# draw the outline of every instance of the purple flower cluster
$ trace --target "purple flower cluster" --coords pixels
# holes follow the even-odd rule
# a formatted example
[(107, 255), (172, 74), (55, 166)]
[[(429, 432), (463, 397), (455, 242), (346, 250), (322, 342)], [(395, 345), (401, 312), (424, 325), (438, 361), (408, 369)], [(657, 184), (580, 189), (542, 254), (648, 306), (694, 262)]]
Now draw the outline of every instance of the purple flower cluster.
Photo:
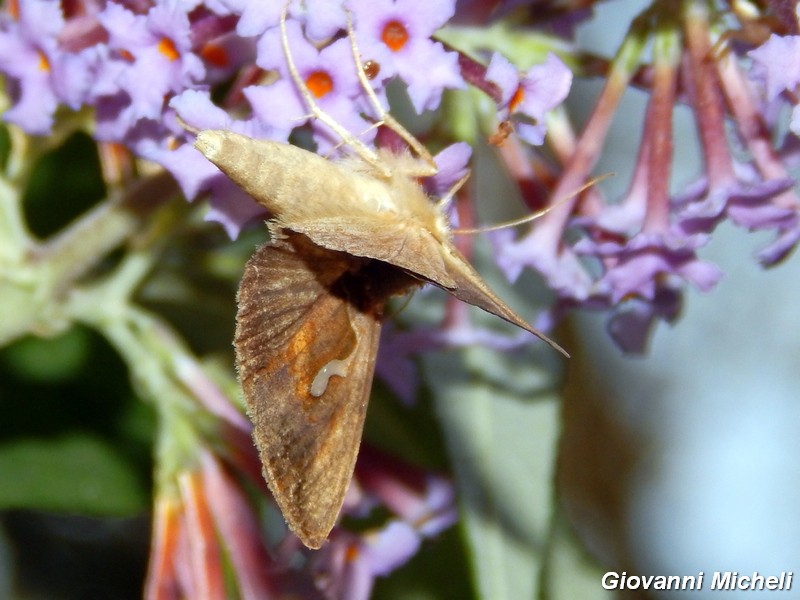
[(378, 504), (388, 508), (392, 515), (381, 527), (357, 535), (342, 529), (336, 529), (329, 542), (314, 557), (311, 568), (327, 584), (323, 591), (331, 598), (368, 599), (376, 577), (385, 575), (404, 564), (416, 553), (424, 539), (432, 537), (457, 521), (454, 490), (449, 480), (423, 471), (401, 462), (369, 445), (363, 445), (355, 473), (356, 486), (351, 486), (345, 502), (349, 514), (366, 513)]
[[(775, 265), (792, 251), (800, 238), (800, 205), (788, 167), (792, 152), (781, 153), (773, 147), (774, 100), (791, 97), (798, 83), (797, 69), (789, 68), (787, 50), (795, 40), (773, 36), (765, 45), (750, 53), (753, 78), (766, 84), (766, 103), (759, 102), (759, 88), (746, 78), (746, 65), (730, 47), (719, 53), (704, 3), (684, 3), (676, 14), (647, 10), (632, 26), (628, 36), (610, 65), (605, 87), (579, 140), (572, 138), (567, 125), (549, 133), (565, 164), (552, 195), (560, 200), (579, 187), (598, 158), (622, 92), (631, 83), (646, 84), (651, 94), (643, 125), (640, 150), (628, 192), (618, 203), (607, 202), (597, 189), (559, 205), (535, 223), (530, 232), (517, 239), (507, 230), (493, 235), (496, 261), (512, 281), (528, 266), (541, 273), (558, 298), (539, 323), (546, 331), (570, 308), (584, 308), (608, 311), (608, 332), (624, 352), (637, 353), (645, 351), (653, 326), (660, 321), (672, 322), (679, 314), (686, 283), (706, 292), (723, 276), (717, 267), (697, 256), (718, 224), (726, 220), (748, 229), (775, 232), (775, 240), (761, 250), (757, 258), (766, 266)], [(669, 189), (673, 148), (672, 113), (678, 101), (688, 104), (694, 113), (706, 168), (697, 181), (676, 194)], [(644, 45), (640, 40), (652, 41), (653, 64), (644, 67), (639, 63)], [(521, 171), (517, 179), (523, 182), (528, 174)]]
[[(231, 184), (190, 145), (180, 143), (187, 136), (176, 115), (194, 129), (227, 128), (254, 137), (287, 141), (292, 131), (309, 123), (308, 107), (288, 74), (278, 26), (282, 3), (239, 0), (136, 2), (87, 1), (65, 4), (43, 0), (23, 0), (0, 20), (0, 70), (7, 76), (13, 105), (4, 118), (30, 133), (44, 135), (52, 132), (55, 110), (61, 103), (76, 111), (86, 106), (95, 110), (94, 136), (100, 141), (122, 143), (137, 155), (161, 164), (175, 176), (189, 199), (210, 190), (213, 203), (208, 219), (220, 222), (231, 237), (263, 210)], [(383, 0), (375, 2), (350, 1), (345, 4), (318, 1), (290, 6), (286, 39), (301, 77), (319, 107), (350, 131), (369, 142), (376, 132), (367, 116), (371, 110), (358, 80), (348, 38), (344, 34), (349, 10), (355, 29), (355, 37), (377, 95), (384, 100), (386, 85), (397, 78), (404, 82), (413, 105), (418, 112), (437, 108), (444, 90), (464, 87), (458, 55), (430, 37), (454, 15), (455, 0)], [(321, 124), (310, 122), (318, 152), (328, 154), (342, 142)], [(538, 91), (530, 90), (525, 100), (539, 107), (551, 101), (546, 84)], [(562, 89), (559, 102), (569, 87), (569, 72), (559, 62), (552, 74)], [(211, 92), (218, 84), (230, 85), (230, 92), (218, 105), (211, 101)], [(530, 116), (541, 127), (542, 109)]]
[[(785, 161), (791, 159), (791, 142), (783, 155), (770, 142), (779, 103), (794, 105), (790, 137), (799, 129), (795, 95), (799, 74), (790, 58), (798, 36), (774, 34), (750, 54), (750, 80), (734, 49), (718, 52), (703, 3), (689, 3), (677, 14), (640, 20), (631, 30), (628, 40), (653, 39), (653, 63), (644, 77), (652, 95), (643, 127), (642, 143), (630, 189), (621, 201), (609, 204), (595, 190), (555, 208), (518, 240), (507, 230), (493, 236), (496, 260), (512, 281), (527, 267), (540, 272), (558, 297), (540, 324), (551, 327), (566, 310), (577, 307), (608, 310), (610, 332), (626, 352), (642, 352), (654, 322), (678, 316), (684, 282), (708, 291), (722, 276), (716, 267), (696, 257), (717, 225), (726, 219), (749, 229), (775, 231), (776, 239), (759, 253), (761, 263), (772, 266), (790, 253), (799, 239), (798, 202)], [(307, 127), (320, 154), (339, 151), (341, 140), (324, 125), (310, 118), (303, 96), (288, 75), (279, 26), (281, 4), (239, 0), (147, 2), (53, 2), (28, 0), (12, 4), (0, 23), (0, 70), (5, 74), (12, 103), (4, 118), (35, 135), (51, 132), (57, 106), (95, 109), (95, 135), (99, 141), (122, 143), (138, 155), (162, 164), (176, 177), (188, 198), (211, 192), (209, 219), (220, 222), (232, 237), (263, 211), (185, 142), (186, 134), (176, 115), (194, 129), (227, 128), (255, 137), (286, 141), (297, 128)], [(503, 55), (492, 53), (485, 67), (430, 37), (455, 14), (455, 0), (383, 0), (376, 2), (350, 0), (344, 4), (316, 1), (290, 5), (285, 35), (302, 81), (320, 108), (368, 144), (377, 138), (371, 109), (357, 75), (346, 30), (349, 10), (358, 47), (376, 95), (385, 103), (387, 83), (402, 80), (417, 112), (438, 108), (444, 90), (472, 85), (487, 91), (497, 104), (497, 121), (517, 133), (501, 151), (524, 192), (527, 175), (515, 165), (527, 162), (528, 145), (543, 142), (545, 113), (565, 99), (572, 74), (554, 54), (522, 75)], [(638, 76), (625, 43), (609, 67), (608, 83), (587, 126), (576, 142), (566, 125), (550, 136), (565, 166), (552, 192), (559, 199), (580, 186), (595, 163), (622, 90)], [(695, 113), (706, 166), (696, 182), (677, 194), (670, 193), (671, 112), (677, 101), (687, 102)], [(222, 101), (211, 101), (211, 91), (223, 83), (228, 91)], [(566, 231), (579, 231), (577, 243), (565, 244)], [(733, 140), (746, 152), (735, 157), (730, 148)], [(735, 125), (732, 141), (726, 118)]]

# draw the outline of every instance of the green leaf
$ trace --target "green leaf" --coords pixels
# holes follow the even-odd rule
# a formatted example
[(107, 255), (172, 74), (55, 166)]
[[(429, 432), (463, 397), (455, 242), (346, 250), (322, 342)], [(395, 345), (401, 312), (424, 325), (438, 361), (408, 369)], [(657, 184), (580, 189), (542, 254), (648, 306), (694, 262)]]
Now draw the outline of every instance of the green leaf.
[(56, 383), (74, 378), (89, 358), (91, 340), (86, 328), (74, 327), (59, 335), (51, 338), (43, 338), (28, 336), (19, 340), (5, 351), (2, 356), (12, 370), (20, 377), (29, 381)]
[(557, 397), (551, 390), (553, 375), (539, 367), (531, 351), (518, 350), (512, 354), (477, 347), (454, 352), (429, 353), (423, 360), (426, 379), (434, 394), (437, 413), (442, 423), (457, 481), (462, 521), (471, 555), (478, 596), (490, 600), (533, 598), (539, 593), (540, 574), (546, 550), (553, 507), (556, 448), (559, 435), (559, 406)]
[(3, 444), (0, 449), (0, 509), (15, 508), (31, 508), (56, 512), (74, 512), (101, 516), (135, 514), (147, 509), (149, 502), (145, 491), (135, 477), (130, 465), (120, 458), (114, 448), (99, 439), (83, 435), (74, 435), (53, 440), (24, 440)]

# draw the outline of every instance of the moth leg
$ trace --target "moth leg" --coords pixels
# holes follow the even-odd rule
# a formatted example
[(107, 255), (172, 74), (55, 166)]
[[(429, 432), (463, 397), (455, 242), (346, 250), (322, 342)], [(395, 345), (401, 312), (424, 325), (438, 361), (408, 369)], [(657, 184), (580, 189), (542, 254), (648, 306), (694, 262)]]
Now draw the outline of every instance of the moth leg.
[(375, 152), (346, 129), (331, 116), (320, 108), (300, 76), (293, 59), (286, 30), (286, 21), (288, 13), (289, 2), (287, 1), (283, 9), (280, 21), (281, 41), (290, 74), (298, 90), (303, 97), (312, 115), (331, 129), (334, 133), (340, 137), (343, 143), (350, 146), (364, 160), (375, 167), (389, 177), (390, 174)]
[[(380, 127), (381, 123), (374, 123), (354, 137), (359, 138), (365, 135), (369, 132), (376, 128)], [(347, 144), (345, 141), (340, 141), (332, 147), (330, 151), (326, 154), (325, 158), (329, 158), (334, 152), (343, 146)], [(384, 170), (381, 166), (382, 172)]]
[(388, 113), (379, 100), (368, 80), (356, 41), (350, 11), (346, 9), (347, 30), (358, 78), (377, 116), (376, 126), (386, 125), (402, 138), (423, 162), (419, 168), (408, 174), (412, 176), (431, 176), (437, 173), (438, 169), (432, 156), (425, 146), (401, 124)]

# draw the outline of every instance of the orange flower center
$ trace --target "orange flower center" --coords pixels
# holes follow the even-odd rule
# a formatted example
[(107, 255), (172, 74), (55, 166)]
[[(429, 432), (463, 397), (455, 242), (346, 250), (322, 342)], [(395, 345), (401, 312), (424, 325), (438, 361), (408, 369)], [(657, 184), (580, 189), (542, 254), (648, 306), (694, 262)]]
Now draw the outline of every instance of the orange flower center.
[(38, 51), (39, 58), (38, 65), (39, 70), (45, 72), (50, 72), (51, 68), (50, 62), (47, 57), (42, 51)]
[(408, 41), (409, 37), (408, 32), (404, 25), (396, 20), (393, 20), (386, 24), (381, 35), (382, 40), (392, 51), (396, 52), (402, 49)]
[(203, 59), (214, 67), (223, 68), (229, 65), (229, 56), (225, 48), (215, 44), (207, 43), (203, 48), (201, 52)]
[(345, 551), (345, 561), (352, 562), (356, 560), (360, 554), (358, 546), (355, 544), (349, 544)]
[(327, 72), (323, 71), (315, 71), (307, 77), (305, 82), (308, 89), (314, 97), (321, 98), (333, 90), (333, 81)]
[(173, 61), (177, 60), (180, 56), (178, 51), (171, 39), (165, 37), (160, 40), (158, 44), (158, 49), (168, 60)]
[(509, 108), (511, 112), (514, 112), (524, 99), (525, 94), (522, 86), (518, 86), (509, 103)]

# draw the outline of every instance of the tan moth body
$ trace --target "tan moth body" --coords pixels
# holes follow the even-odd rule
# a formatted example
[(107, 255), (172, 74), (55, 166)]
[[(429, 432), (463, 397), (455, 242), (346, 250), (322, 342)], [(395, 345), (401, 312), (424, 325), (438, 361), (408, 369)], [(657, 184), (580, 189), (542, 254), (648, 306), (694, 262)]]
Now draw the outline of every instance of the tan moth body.
[[(371, 165), (357, 159), (334, 163), (310, 152), (289, 145), (266, 141), (255, 141), (232, 131), (201, 131), (195, 144), (204, 155), (275, 216), (270, 228), (276, 231), (285, 228), (302, 233), (323, 247), (389, 262), (450, 287), (454, 285), (444, 266), (444, 257), (440, 251), (442, 241), (449, 238), (445, 221), (418, 184), (399, 171), (388, 178), (380, 178)], [(380, 158), (399, 165), (411, 164), (412, 158), (383, 153)]]
[(422, 282), (431, 282), (461, 299), (536, 334), (560, 350), (497, 297), (453, 245), (441, 208), (427, 197), (419, 184), (401, 169), (413, 159), (381, 153), (389, 174), (355, 158), (336, 163), (287, 144), (256, 140), (231, 132), (208, 130), (197, 135), (196, 148), (273, 214), (269, 224), (274, 240), (259, 249), (247, 265), (240, 287), (235, 345), (238, 369), (267, 481), (291, 528), (308, 547), (319, 548), (335, 523), (355, 465), (374, 370), (383, 306), (392, 295), (404, 293)]
[(207, 130), (197, 136), (196, 146), (205, 156), (273, 214), (269, 229), (278, 236), (283, 229), (302, 233), (319, 246), (389, 263), (404, 270), (418, 279), (435, 284), (462, 300), (479, 307), (539, 336), (564, 354), (562, 349), (518, 315), (494, 293), (454, 246), (441, 208), (427, 197), (419, 184), (402, 169), (413, 165), (413, 159), (406, 155), (399, 156), (384, 152), (379, 155), (387, 167), (397, 167), (388, 176), (365, 161), (348, 159), (338, 164), (291, 145), (252, 139), (229, 131)]
[(334, 526), (355, 467), (373, 377), (384, 308), (388, 299), (428, 282), (542, 338), (559, 351), (567, 354), (513, 311), (489, 287), (454, 246), (441, 203), (431, 201), (416, 178), (436, 174), (435, 164), (425, 147), (383, 109), (367, 79), (348, 19), (348, 30), (356, 73), (377, 116), (375, 124), (393, 129), (419, 157), (369, 148), (318, 107), (297, 71), (286, 39), (286, 5), (281, 20), (282, 41), (289, 73), (313, 116), (342, 138), (355, 155), (335, 162), (288, 144), (254, 139), (226, 130), (199, 131), (195, 143), (198, 150), (270, 212), (271, 241), (257, 250), (246, 265), (239, 289), (235, 347), (238, 372), (267, 483), (290, 528), (308, 548), (320, 548)]

